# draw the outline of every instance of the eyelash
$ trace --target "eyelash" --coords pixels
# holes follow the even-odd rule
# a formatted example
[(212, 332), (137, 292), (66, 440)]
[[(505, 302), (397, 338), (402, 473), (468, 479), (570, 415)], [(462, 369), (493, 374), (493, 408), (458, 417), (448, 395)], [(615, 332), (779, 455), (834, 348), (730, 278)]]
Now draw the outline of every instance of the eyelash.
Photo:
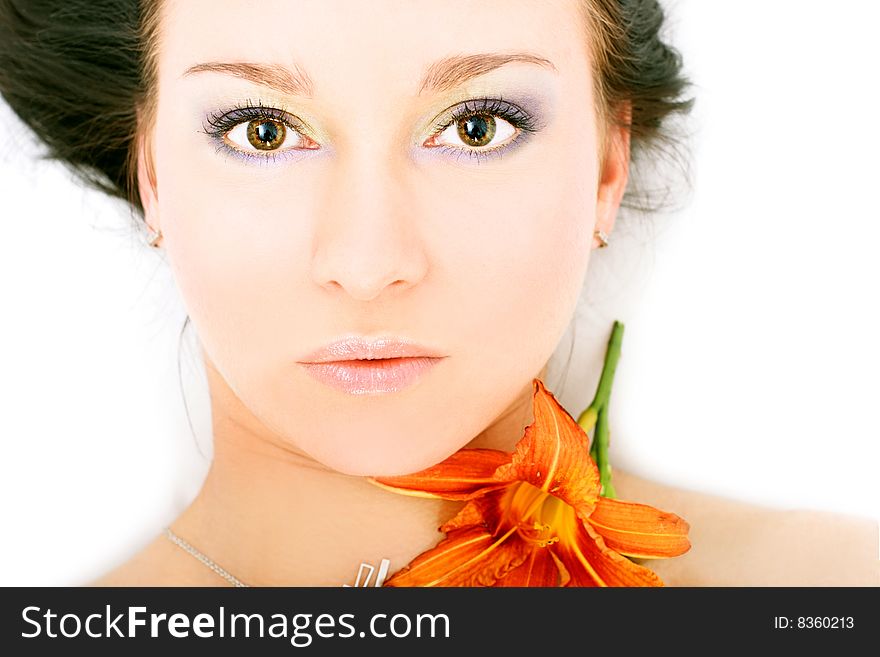
[(479, 161), (493, 157), (501, 157), (505, 151), (517, 145), (525, 139), (523, 135), (537, 132), (539, 128), (537, 120), (517, 106), (504, 100), (500, 96), (496, 98), (483, 98), (466, 101), (455, 107), (448, 119), (440, 121), (433, 126), (432, 136), (439, 135), (449, 126), (463, 119), (480, 114), (486, 114), (504, 119), (518, 130), (519, 134), (502, 146), (478, 149), (457, 147), (445, 145), (437, 146), (442, 152), (449, 152), (459, 156), (463, 154)]
[[(217, 152), (223, 151), (229, 154), (251, 161), (256, 161), (262, 164), (275, 163), (280, 153), (266, 150), (265, 154), (250, 153), (228, 145), (224, 138), (226, 134), (241, 124), (261, 119), (268, 119), (279, 122), (299, 133), (303, 133), (305, 129), (289, 118), (289, 113), (284, 110), (269, 106), (264, 106), (261, 101), (254, 102), (248, 98), (243, 106), (235, 107), (225, 112), (217, 113), (211, 113), (206, 117), (203, 127), (203, 132), (213, 139), (217, 145)], [(287, 153), (283, 153), (280, 157), (286, 157)]]
[[(444, 144), (432, 147), (446, 153), (451, 153), (459, 157), (463, 155), (480, 161), (501, 155), (525, 139), (524, 135), (536, 132), (540, 129), (536, 119), (517, 106), (499, 97), (497, 98), (482, 98), (465, 101), (454, 108), (447, 118), (434, 124), (431, 137), (439, 135), (452, 124), (478, 114), (486, 114), (504, 119), (520, 132), (515, 137), (502, 146), (478, 149), (452, 146)], [(247, 99), (244, 106), (236, 107), (221, 113), (211, 113), (206, 117), (203, 132), (216, 142), (218, 151), (222, 150), (244, 159), (263, 163), (276, 162), (279, 152), (267, 151), (263, 154), (247, 152), (229, 145), (223, 137), (241, 123), (262, 119), (277, 121), (300, 134), (304, 134), (304, 128), (291, 118), (287, 111)], [(287, 158), (286, 151), (295, 149), (287, 149), (279, 155)]]

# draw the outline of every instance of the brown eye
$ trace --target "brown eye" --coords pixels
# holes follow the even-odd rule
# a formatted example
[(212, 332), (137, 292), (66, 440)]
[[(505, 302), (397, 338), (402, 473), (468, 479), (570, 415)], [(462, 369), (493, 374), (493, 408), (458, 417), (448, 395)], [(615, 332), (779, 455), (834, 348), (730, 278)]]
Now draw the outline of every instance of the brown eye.
[(263, 118), (252, 121), (247, 124), (247, 138), (249, 143), (255, 148), (266, 151), (271, 150), (275, 150), (283, 144), (286, 134), (286, 127), (282, 122)]
[(318, 148), (317, 144), (281, 119), (266, 116), (262, 116), (249, 121), (245, 119), (224, 134), (225, 140), (233, 145), (234, 149), (247, 153), (261, 152), (271, 156), (293, 150), (313, 150)]
[(484, 112), (468, 114), (452, 120), (439, 132), (426, 141), (424, 145), (429, 147), (448, 146), (464, 151), (478, 152), (489, 151), (501, 148), (517, 135), (517, 129), (509, 120)]
[(456, 123), (458, 135), (466, 145), (477, 147), (482, 147), (488, 145), (492, 140), (496, 132), (496, 122), (493, 116), (486, 114), (476, 114), (459, 119)]

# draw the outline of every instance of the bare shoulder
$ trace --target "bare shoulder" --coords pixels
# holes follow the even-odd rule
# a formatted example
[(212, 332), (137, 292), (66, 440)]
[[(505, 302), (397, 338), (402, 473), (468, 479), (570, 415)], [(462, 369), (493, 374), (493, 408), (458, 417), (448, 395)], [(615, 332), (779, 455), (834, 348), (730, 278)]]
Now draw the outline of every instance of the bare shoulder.
[(644, 565), (652, 569), (670, 586), (880, 586), (880, 523), (870, 518), (804, 509), (780, 510), (668, 486), (615, 470), (613, 476), (617, 495), (622, 500), (648, 504), (679, 515), (689, 523), (692, 548), (688, 553), (671, 559), (641, 560)]
[(131, 558), (92, 581), (84, 585), (91, 587), (117, 587), (128, 586), (132, 587), (155, 586), (197, 586), (201, 587), (224, 586), (225, 582), (190, 556), (180, 550), (160, 534)]

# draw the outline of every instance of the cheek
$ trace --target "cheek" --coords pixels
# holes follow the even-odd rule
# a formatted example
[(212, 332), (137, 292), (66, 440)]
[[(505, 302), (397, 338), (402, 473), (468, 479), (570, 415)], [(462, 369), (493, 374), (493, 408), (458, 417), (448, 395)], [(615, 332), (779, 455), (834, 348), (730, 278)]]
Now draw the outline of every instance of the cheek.
[[(479, 353), (491, 355), (500, 377), (541, 369), (564, 332), (576, 306), (589, 259), (592, 229), (595, 219), (595, 199), (591, 205), (588, 194), (591, 164), (574, 160), (568, 168), (557, 162), (552, 175), (520, 173), (510, 179), (527, 183), (501, 185), (469, 200), (466, 215), (465, 238), (459, 239), (446, 261), (448, 279), (456, 289), (457, 311), (467, 324), (465, 328), (471, 345), (480, 345)], [(559, 176), (558, 170), (576, 171), (577, 175)], [(447, 214), (453, 216), (454, 208), (449, 208)]]
[[(161, 187), (159, 203), (168, 259), (187, 309), (201, 341), (221, 372), (246, 377), (254, 370), (248, 363), (286, 357), (278, 341), (298, 345), (297, 332), (302, 325), (302, 314), (294, 296), (297, 292), (297, 263), (302, 262), (303, 234), (295, 218), (278, 210), (278, 174), (248, 174), (240, 167), (228, 166), (218, 170), (216, 154), (214, 163), (200, 161), (203, 156), (177, 151), (172, 147), (156, 165)], [(250, 384), (240, 380), (242, 388)]]

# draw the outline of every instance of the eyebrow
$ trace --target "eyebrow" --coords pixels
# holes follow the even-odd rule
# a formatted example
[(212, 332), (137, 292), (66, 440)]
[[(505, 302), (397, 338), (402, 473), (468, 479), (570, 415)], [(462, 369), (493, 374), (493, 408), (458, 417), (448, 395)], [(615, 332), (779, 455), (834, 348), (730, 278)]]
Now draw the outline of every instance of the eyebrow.
[(519, 62), (534, 64), (557, 71), (556, 68), (550, 60), (528, 52), (513, 52), (509, 53), (489, 53), (469, 55), (461, 55), (445, 58), (433, 64), (428, 68), (425, 76), (419, 88), (418, 96), (427, 91), (432, 92), (446, 91), (474, 77), (485, 74), (509, 63)]
[[(440, 60), (429, 66), (416, 94), (421, 95), (426, 92), (438, 92), (447, 91), (474, 77), (480, 76), (507, 64), (517, 62), (535, 64), (551, 70), (558, 71), (550, 60), (528, 52), (517, 51), (508, 53), (487, 53), (451, 56)], [(295, 64), (290, 68), (282, 66), (256, 63), (236, 62), (207, 62), (188, 67), (182, 77), (201, 72), (211, 72), (232, 75), (260, 85), (269, 87), (289, 95), (309, 97), (313, 96), (314, 84), (304, 69)]]

